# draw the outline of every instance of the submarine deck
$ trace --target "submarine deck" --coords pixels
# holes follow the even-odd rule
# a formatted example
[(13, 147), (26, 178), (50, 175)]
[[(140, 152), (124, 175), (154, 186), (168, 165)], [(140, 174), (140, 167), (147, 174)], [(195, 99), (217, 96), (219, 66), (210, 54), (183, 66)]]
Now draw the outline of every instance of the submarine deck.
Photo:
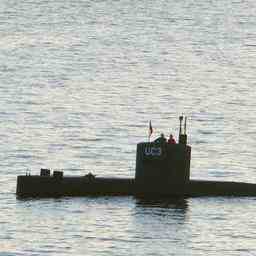
[(23, 175), (19, 177), (18, 175), (16, 193), (18, 197), (48, 197), (71, 196), (109, 195), (123, 195), (144, 196), (183, 197), (216, 196), (256, 196), (256, 184), (240, 182), (218, 181), (191, 180), (184, 184), (168, 184), (168, 186), (145, 186), (136, 184), (134, 178), (114, 178), (98, 177), (90, 178), (83, 176), (66, 176), (61, 178), (57, 178), (52, 176), (35, 176), (37, 175), (27, 176)]

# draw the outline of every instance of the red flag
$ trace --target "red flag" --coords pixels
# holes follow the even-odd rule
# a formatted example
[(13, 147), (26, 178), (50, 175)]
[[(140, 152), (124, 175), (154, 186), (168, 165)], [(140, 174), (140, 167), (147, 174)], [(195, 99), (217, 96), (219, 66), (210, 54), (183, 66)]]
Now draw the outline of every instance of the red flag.
[(151, 125), (151, 121), (150, 119), (149, 126), (149, 139), (150, 137), (153, 132), (152, 123)]

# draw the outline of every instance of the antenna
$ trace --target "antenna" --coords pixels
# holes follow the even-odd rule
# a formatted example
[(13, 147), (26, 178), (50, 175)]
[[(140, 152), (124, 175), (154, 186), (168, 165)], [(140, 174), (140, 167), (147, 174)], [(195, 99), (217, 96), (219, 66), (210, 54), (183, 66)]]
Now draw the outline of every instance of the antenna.
[(182, 133), (182, 127), (183, 115), (179, 116), (180, 125), (179, 130), (179, 137)]
[(187, 123), (187, 117), (185, 117), (185, 120), (183, 128), (184, 129), (182, 132), (182, 127), (183, 117), (184, 119), (183, 113), (179, 118), (180, 124), (179, 139), (179, 144), (181, 144), (186, 145), (187, 143), (186, 127)]
[(187, 121), (187, 117), (185, 117), (184, 130), (184, 134), (186, 135)]

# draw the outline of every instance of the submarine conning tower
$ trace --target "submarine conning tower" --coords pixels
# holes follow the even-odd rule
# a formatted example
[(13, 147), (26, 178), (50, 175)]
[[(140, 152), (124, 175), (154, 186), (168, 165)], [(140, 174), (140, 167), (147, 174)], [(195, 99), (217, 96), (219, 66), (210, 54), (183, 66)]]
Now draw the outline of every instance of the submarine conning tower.
[(179, 141), (175, 144), (169, 144), (164, 138), (159, 138), (152, 142), (144, 142), (137, 144), (136, 165), (135, 181), (136, 191), (137, 194), (157, 194), (159, 195), (170, 194), (170, 190), (173, 195), (184, 193), (186, 190), (186, 184), (188, 184), (190, 179), (190, 170), (191, 148), (187, 143), (186, 126), (186, 116), (185, 119), (184, 128), (182, 129), (183, 116), (180, 116), (179, 121), (180, 119)]

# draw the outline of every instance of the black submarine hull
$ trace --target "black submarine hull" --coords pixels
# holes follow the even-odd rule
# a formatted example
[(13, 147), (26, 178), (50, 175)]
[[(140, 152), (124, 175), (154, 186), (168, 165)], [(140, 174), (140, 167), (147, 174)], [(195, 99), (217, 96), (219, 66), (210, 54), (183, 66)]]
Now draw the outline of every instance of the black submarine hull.
[(50, 176), (27, 176), (18, 176), (17, 183), (16, 193), (18, 197), (50, 197), (73, 196), (124, 196), (163, 197), (178, 197), (227, 196), (256, 196), (256, 184), (239, 182), (217, 181), (191, 180), (184, 184), (170, 184), (167, 186), (141, 186), (141, 184), (136, 184), (135, 179), (129, 178), (105, 178), (97, 177), (90, 179), (80, 176), (57, 178)]

